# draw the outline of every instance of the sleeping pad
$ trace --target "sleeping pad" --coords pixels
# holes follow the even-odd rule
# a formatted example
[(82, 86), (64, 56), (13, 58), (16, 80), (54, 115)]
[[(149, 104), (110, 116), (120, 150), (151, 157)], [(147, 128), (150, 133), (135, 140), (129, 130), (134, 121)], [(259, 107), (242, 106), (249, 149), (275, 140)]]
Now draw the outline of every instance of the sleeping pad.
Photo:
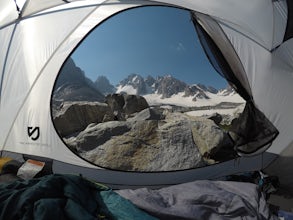
[(130, 202), (108, 188), (98, 184), (89, 181), (79, 176), (71, 175), (62, 175), (54, 174), (35, 179), (25, 180), (20, 180), (7, 184), (0, 184), (0, 219), (3, 220), (30, 220), (34, 219), (41, 220), (63, 219), (82, 220), (88, 220), (101, 219), (106, 220), (111, 219), (118, 220), (127, 219), (154, 220), (155, 218), (137, 208)]

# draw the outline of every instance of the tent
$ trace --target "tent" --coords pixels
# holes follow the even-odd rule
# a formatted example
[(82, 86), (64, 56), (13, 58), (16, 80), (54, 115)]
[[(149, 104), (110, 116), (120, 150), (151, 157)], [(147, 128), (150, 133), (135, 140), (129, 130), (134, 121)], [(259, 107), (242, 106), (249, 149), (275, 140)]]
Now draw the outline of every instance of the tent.
[[(0, 35), (1, 43), (0, 68), (1, 72), (0, 83), (0, 147), (1, 155), (23, 160), (23, 156), (36, 156), (52, 162), (52, 168), (55, 173), (80, 173), (87, 177), (112, 186), (122, 187), (159, 186), (181, 183), (199, 179), (212, 179), (236, 173), (267, 168), (273, 174), (282, 174), (284, 178), (291, 173), (288, 164), (292, 163), (292, 129), (293, 119), (292, 115), (293, 105), (291, 95), (293, 91), (292, 62), (293, 33), (292, 24), (292, 16), (293, 4), (288, 0), (250, 0), (244, 1), (226, 0), (222, 1), (212, 0), (201, 1), (197, 0), (188, 1), (160, 0), (155, 1), (141, 0), (44, 0), (30, 0), (24, 1), (0, 0)], [(207, 167), (168, 172), (128, 172), (106, 169), (94, 165), (82, 159), (68, 149), (58, 134), (53, 123), (50, 108), (51, 96), (55, 81), (64, 62), (74, 49), (92, 29), (111, 16), (127, 9), (149, 5), (157, 5), (183, 8), (191, 12), (192, 18), (209, 58), (230, 83), (247, 102), (240, 124), (232, 129), (241, 136), (235, 146), (240, 158)]]

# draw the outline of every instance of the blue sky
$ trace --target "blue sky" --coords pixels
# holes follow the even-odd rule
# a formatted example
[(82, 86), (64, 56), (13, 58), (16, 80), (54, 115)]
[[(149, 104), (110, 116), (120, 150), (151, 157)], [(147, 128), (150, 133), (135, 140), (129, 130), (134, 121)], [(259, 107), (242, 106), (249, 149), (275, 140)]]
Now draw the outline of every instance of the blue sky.
[(227, 84), (225, 80), (217, 74), (207, 59), (202, 49), (191, 21), (189, 12), (184, 10), (168, 7), (143, 7), (125, 11), (114, 16), (104, 22), (100, 25), (92, 32), (88, 36), (76, 50), (72, 55), (75, 62), (86, 74), (93, 82), (100, 75), (106, 76), (114, 86), (128, 75), (134, 73), (144, 76), (150, 75), (154, 76), (171, 75), (189, 84), (200, 83), (213, 86), (216, 88), (224, 88)]

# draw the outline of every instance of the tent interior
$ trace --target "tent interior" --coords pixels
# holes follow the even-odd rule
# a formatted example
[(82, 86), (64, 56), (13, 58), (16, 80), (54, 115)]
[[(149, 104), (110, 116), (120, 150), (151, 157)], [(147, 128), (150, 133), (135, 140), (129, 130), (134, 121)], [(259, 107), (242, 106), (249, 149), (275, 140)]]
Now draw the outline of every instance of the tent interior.
[(0, 219), (46, 219), (54, 217), (60, 219), (237, 219), (293, 219), (293, 119), (292, 115), (293, 69), (293, 4), (288, 0), (225, 0), (220, 2), (216, 0), (183, 0), (179, 2), (174, 0), (65, 0), (1, 0), (0, 5), (0, 157)]

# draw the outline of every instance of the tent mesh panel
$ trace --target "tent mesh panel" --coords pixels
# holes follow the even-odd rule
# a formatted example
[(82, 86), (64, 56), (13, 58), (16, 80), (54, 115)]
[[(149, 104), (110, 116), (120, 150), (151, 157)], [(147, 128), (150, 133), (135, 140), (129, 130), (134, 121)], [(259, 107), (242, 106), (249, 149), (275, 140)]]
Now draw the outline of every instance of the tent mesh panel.
[[(197, 21), (196, 15), (192, 14), (192, 18), (200, 40), (206, 54), (211, 63), (216, 70), (219, 74), (226, 78), (230, 85), (246, 100), (246, 104), (245, 108), (240, 117), (234, 120), (231, 125), (230, 131), (234, 134), (232, 139), (234, 142), (236, 151), (243, 156), (246, 155), (248, 156), (256, 152), (261, 153), (266, 150), (271, 143), (277, 136), (279, 132), (260, 110), (257, 109), (253, 101), (253, 97), (248, 94), (250, 94), (245, 88), (240, 81), (233, 72), (228, 61), (225, 58), (217, 44), (205, 30)], [(215, 36), (223, 36), (221, 33)]]

